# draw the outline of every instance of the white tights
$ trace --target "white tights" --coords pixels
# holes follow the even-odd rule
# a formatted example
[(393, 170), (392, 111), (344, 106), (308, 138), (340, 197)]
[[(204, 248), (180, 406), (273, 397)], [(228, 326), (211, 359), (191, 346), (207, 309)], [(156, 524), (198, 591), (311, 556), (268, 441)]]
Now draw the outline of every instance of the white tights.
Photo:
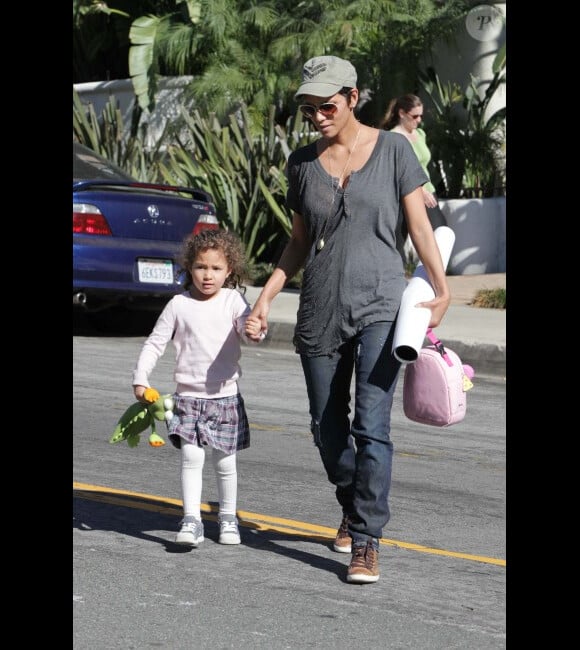
[[(201, 506), (202, 478), (205, 459), (205, 449), (182, 439), (181, 444), (182, 465), (181, 472), (181, 477), (184, 512), (184, 516), (192, 515), (201, 520)], [(212, 462), (215, 473), (218, 493), (219, 507), (219, 514), (228, 514), (235, 515), (237, 506), (237, 478), (236, 453), (228, 454), (211, 447), (212, 455)]]

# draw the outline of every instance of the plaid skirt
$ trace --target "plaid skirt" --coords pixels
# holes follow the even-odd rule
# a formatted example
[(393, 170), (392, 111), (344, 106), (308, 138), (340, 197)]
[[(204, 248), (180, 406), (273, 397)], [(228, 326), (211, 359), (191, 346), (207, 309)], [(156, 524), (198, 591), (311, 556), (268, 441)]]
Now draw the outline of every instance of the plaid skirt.
[(230, 397), (211, 399), (174, 395), (173, 419), (168, 423), (169, 439), (178, 450), (181, 446), (181, 438), (199, 446), (213, 447), (229, 454), (250, 447), (250, 430), (244, 402), (242, 397), (239, 393)]

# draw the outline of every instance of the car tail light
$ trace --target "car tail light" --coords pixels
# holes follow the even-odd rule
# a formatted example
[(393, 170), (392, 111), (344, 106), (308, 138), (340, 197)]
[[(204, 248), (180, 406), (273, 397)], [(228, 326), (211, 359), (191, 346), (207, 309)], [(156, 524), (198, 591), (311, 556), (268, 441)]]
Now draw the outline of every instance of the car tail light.
[(193, 230), (193, 235), (196, 235), (200, 232), (204, 230), (214, 230), (219, 229), (219, 223), (215, 215), (211, 214), (201, 214)]
[(91, 204), (77, 203), (73, 203), (73, 234), (107, 235), (108, 236), (112, 235), (110, 228), (105, 218), (97, 207)]

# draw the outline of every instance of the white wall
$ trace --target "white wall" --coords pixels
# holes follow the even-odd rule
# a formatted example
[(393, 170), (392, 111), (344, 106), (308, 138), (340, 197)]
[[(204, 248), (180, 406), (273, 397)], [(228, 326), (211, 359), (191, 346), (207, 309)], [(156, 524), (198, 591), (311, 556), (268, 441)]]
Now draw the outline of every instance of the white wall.
[(449, 275), (467, 275), (506, 272), (506, 197), (491, 197), (483, 199), (448, 199), (439, 201), (441, 209), (445, 215), (449, 226), (454, 232), (456, 238), (447, 269)]
[[(168, 120), (175, 122), (182, 119), (180, 112), (180, 106), (190, 107), (193, 102), (184, 100), (183, 90), (194, 77), (191, 76), (159, 78), (155, 109), (152, 114), (144, 112), (140, 119), (141, 124), (149, 123), (147, 146), (153, 146), (163, 132)], [(100, 116), (110, 97), (114, 96), (121, 111), (126, 129), (130, 128), (132, 111), (136, 101), (132, 84), (130, 79), (74, 84), (74, 88), (77, 92), (82, 103), (86, 105), (92, 103), (97, 116)]]
[[(455, 233), (455, 240), (446, 270), (449, 275), (473, 275), (499, 273), (506, 273), (506, 197), (491, 197), (483, 199), (439, 199), (439, 205), (447, 220), (447, 224)], [(417, 261), (418, 257), (409, 236), (405, 243), (405, 251), (408, 258)]]

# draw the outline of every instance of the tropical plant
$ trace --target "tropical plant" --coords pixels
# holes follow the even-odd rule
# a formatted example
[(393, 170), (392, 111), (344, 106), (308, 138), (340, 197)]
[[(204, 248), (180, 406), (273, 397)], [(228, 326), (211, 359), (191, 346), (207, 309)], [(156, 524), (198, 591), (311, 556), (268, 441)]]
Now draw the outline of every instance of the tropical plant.
[[(145, 122), (128, 134), (114, 96), (110, 97), (99, 117), (91, 104), (84, 106), (73, 88), (73, 138), (100, 153), (140, 180), (198, 187), (212, 193), (222, 227), (237, 233), (244, 243), (249, 265), (268, 264), (278, 257), (291, 231), (291, 213), (285, 206), (287, 183), (285, 173), (286, 161), (290, 152), (318, 135), (307, 121), (303, 121), (300, 112), (290, 118), (284, 127), (276, 123), (274, 106), (270, 107), (268, 125), (259, 131), (244, 106), (234, 114), (230, 114), (228, 125), (222, 125), (214, 114), (204, 115), (197, 109), (190, 114), (182, 108), (183, 120), (179, 129), (166, 125), (165, 130), (151, 146), (151, 131)], [(134, 107), (133, 117), (141, 111)]]
[(130, 15), (124, 11), (108, 7), (106, 3), (95, 0), (73, 0), (73, 83), (96, 81), (113, 78), (122, 78), (126, 77), (128, 51), (130, 45), (128, 37), (128, 31), (130, 23)]
[(84, 106), (73, 86), (73, 139), (87, 146), (113, 162), (140, 181), (153, 182), (160, 179), (158, 168), (158, 162), (162, 156), (162, 145), (167, 136), (169, 126), (153, 146), (144, 146), (147, 139), (147, 124), (138, 125), (140, 109), (136, 108), (133, 112), (131, 128), (127, 129), (116, 99), (112, 94), (98, 117), (92, 104)]
[(284, 172), (288, 155), (294, 149), (308, 141), (313, 131), (298, 115), (289, 119), (286, 129), (275, 123), (275, 107), (271, 105), (266, 128), (256, 133), (255, 124), (243, 104), (239, 111), (229, 116), (229, 123), (223, 127), (214, 113), (206, 116), (195, 109), (191, 115), (183, 114), (187, 129), (187, 147), (177, 135), (177, 142), (167, 147), (167, 158), (158, 165), (165, 182), (197, 186), (212, 193), (220, 221), (224, 227), (237, 233), (244, 243), (247, 259), (252, 263), (270, 261), (278, 256), (291, 230), (291, 215), (284, 204), (287, 186)]
[[(276, 121), (283, 125), (293, 111), (293, 99), (303, 62), (311, 56), (333, 54), (350, 59), (359, 72), (359, 83), (362, 93), (360, 120), (370, 124), (378, 124), (390, 97), (417, 89), (419, 62), (430, 53), (435, 43), (451, 39), (461, 18), (465, 16), (473, 2), (462, 0), (358, 0), (346, 3), (336, 0), (264, 0), (114, 0), (115, 10), (101, 0), (75, 0), (73, 6), (80, 7), (73, 24), (79, 71), (74, 82), (90, 80), (79, 78), (84, 57), (90, 57), (91, 71), (95, 70), (98, 58), (125, 63), (141, 109), (152, 111), (155, 104), (158, 81), (161, 76), (192, 75), (190, 91), (200, 109), (207, 113), (213, 111), (224, 124), (228, 115), (244, 103), (253, 120), (265, 124), (271, 104), (276, 105)], [(105, 65), (106, 79), (110, 78), (111, 66)]]
[(432, 154), (433, 177), (441, 179), (437, 188), (440, 198), (478, 198), (502, 195), (505, 191), (505, 155), (506, 111), (505, 106), (489, 114), (490, 105), (495, 94), (502, 84), (506, 83), (506, 57), (504, 45), (498, 52), (492, 65), (493, 76), (481, 97), (478, 88), (478, 80), (471, 74), (470, 83), (463, 92), (456, 83), (442, 83), (434, 69), (429, 67), (420, 77), (424, 89), (432, 102), (433, 108), (428, 110), (429, 119), (427, 127), (430, 147)]
[(409, 92), (418, 93), (419, 85), (418, 72), (425, 60), (429, 60), (437, 43), (444, 42), (453, 43), (457, 32), (472, 3), (461, 0), (442, 2), (427, 0), (399, 0), (393, 3), (382, 1), (370, 3), (363, 2), (362, 19), (350, 49), (342, 51), (343, 55), (351, 60), (359, 73), (358, 85), (361, 90), (359, 117), (362, 122), (375, 126), (380, 124), (389, 101), (393, 98)]

